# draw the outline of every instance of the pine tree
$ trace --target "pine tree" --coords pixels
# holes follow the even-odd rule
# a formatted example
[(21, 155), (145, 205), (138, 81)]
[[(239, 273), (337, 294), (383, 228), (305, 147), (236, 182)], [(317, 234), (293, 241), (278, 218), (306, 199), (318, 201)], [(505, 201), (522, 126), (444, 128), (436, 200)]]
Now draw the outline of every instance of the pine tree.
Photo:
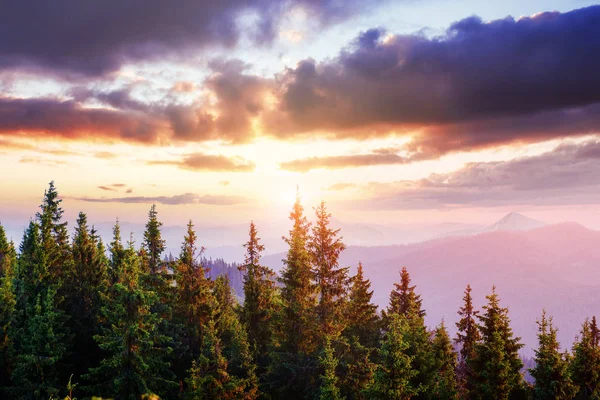
[(256, 374), (256, 366), (253, 360), (247, 334), (239, 319), (237, 312), (239, 305), (233, 296), (233, 292), (229, 282), (229, 278), (225, 275), (221, 275), (215, 280), (214, 291), (217, 307), (214, 314), (215, 327), (221, 344), (222, 353), (228, 362), (228, 366), (227, 371), (230, 376), (235, 377), (240, 385), (244, 387), (243, 391), (245, 399), (253, 399), (258, 397), (258, 380)]
[(420, 390), (416, 398), (425, 399), (431, 397), (436, 372), (434, 356), (429, 334), (424, 320), (425, 312), (422, 307), (422, 301), (419, 295), (415, 291), (416, 286), (410, 286), (411, 280), (409, 273), (404, 266), (401, 271), (401, 280), (400, 284), (395, 284), (395, 288), (390, 295), (390, 302), (386, 314), (384, 314), (384, 321), (389, 320), (390, 316), (395, 315), (399, 315), (405, 318), (407, 322), (408, 329), (404, 338), (408, 344), (407, 354), (413, 358), (412, 362), (412, 366), (418, 373), (411, 379), (411, 386)]
[(560, 346), (556, 338), (557, 330), (552, 323), (552, 317), (548, 318), (544, 309), (541, 319), (537, 321), (538, 329), (538, 347), (535, 351), (535, 367), (529, 370), (530, 374), (535, 380), (535, 384), (533, 388), (533, 399), (538, 400), (552, 399), (561, 400), (568, 400), (573, 399), (577, 392), (577, 388), (572, 382), (568, 368), (568, 363), (564, 355), (560, 351)]
[(419, 294), (418, 296), (415, 292), (416, 285), (410, 286), (411, 279), (406, 267), (402, 267), (400, 275), (401, 278), (400, 283), (394, 283), (394, 289), (390, 294), (390, 302), (387, 311), (388, 315), (393, 313), (406, 316), (412, 313), (416, 313), (421, 317), (425, 317), (425, 312), (422, 308), (422, 301)]
[(158, 221), (158, 214), (155, 203), (153, 204), (150, 209), (148, 216), (148, 220), (144, 234), (144, 240), (143, 244), (147, 257), (149, 272), (153, 275), (158, 273), (161, 265), (161, 256), (165, 249), (165, 242), (162, 238), (160, 229), (163, 223)]
[(8, 241), (3, 226), (0, 224), (0, 386), (7, 383), (10, 377), (11, 359), (13, 344), (9, 334), (14, 315), (16, 303), (16, 296), (13, 282), (15, 278), (16, 258), (16, 254), (13, 243)]
[(570, 367), (572, 379), (578, 390), (577, 398), (586, 399), (600, 399), (600, 335), (595, 316), (590, 320), (584, 321), (578, 340), (574, 343), (572, 352), (573, 356)]
[(508, 310), (499, 306), (499, 298), (494, 287), (491, 295), (486, 296), (488, 304), (483, 307), (485, 314), (477, 316), (480, 321), (479, 329), (482, 341), (475, 345), (475, 357), (472, 364), (475, 375), (475, 379), (473, 391), (475, 398), (501, 400), (507, 399), (523, 390), (523, 383), (520, 371), (523, 365), (518, 355), (518, 351), (523, 347), (519, 337), (514, 337), (508, 316)]
[(184, 364), (184, 370), (190, 369), (191, 360), (196, 360), (199, 356), (202, 339), (202, 330), (212, 317), (217, 304), (212, 292), (212, 283), (207, 276), (207, 272), (201, 264), (199, 259), (204, 249), (197, 246), (197, 238), (192, 221), (189, 221), (178, 261), (175, 264), (176, 296), (176, 302), (174, 307), (175, 321), (182, 325), (183, 331), (180, 337), (182, 344), (186, 347), (185, 358), (190, 360), (178, 360)]
[(324, 346), (319, 359), (320, 366), (322, 370), (322, 374), (320, 376), (320, 384), (318, 394), (318, 400), (341, 400), (345, 397), (341, 396), (338, 384), (338, 379), (336, 375), (336, 370), (338, 362), (334, 354), (334, 351), (331, 345), (331, 340), (326, 337)]
[(443, 400), (458, 399), (458, 382), (456, 374), (457, 362), (457, 356), (453, 349), (451, 340), (446, 329), (443, 321), (436, 329), (432, 345), (436, 367), (434, 383), (431, 389), (432, 397), (436, 399)]
[(466, 286), (463, 299), (464, 304), (459, 310), (460, 321), (456, 323), (457, 331), (457, 336), (454, 341), (460, 347), (458, 369), (458, 377), (460, 385), (461, 398), (468, 399), (472, 399), (471, 392), (473, 386), (474, 374), (471, 368), (471, 362), (475, 357), (475, 347), (480, 339), (478, 325), (475, 319), (479, 313), (473, 306), (470, 284)]
[(318, 302), (316, 310), (316, 318), (319, 325), (319, 331), (322, 337), (337, 337), (345, 326), (344, 316), (345, 300), (347, 289), (347, 282), (348, 268), (339, 267), (339, 255), (346, 247), (338, 236), (339, 229), (335, 230), (330, 228), (331, 213), (328, 213), (324, 200), (316, 210), (316, 221), (313, 227), (308, 246), (312, 258), (314, 274), (318, 289)]
[(121, 263), (125, 253), (125, 249), (122, 243), (121, 233), (120, 229), (119, 220), (117, 219), (115, 224), (113, 228), (113, 241), (109, 245), (110, 261), (110, 265), (109, 274), (111, 285), (117, 282), (119, 278), (118, 273), (121, 267)]
[(413, 357), (409, 356), (407, 353), (409, 346), (405, 338), (408, 332), (409, 328), (406, 318), (404, 316), (393, 313), (389, 317), (386, 329), (379, 356), (380, 362), (375, 373), (373, 385), (368, 390), (368, 399), (395, 400), (409, 400), (419, 393), (419, 388), (415, 387), (411, 383), (418, 374), (418, 371), (414, 370), (412, 366)]
[(277, 311), (276, 304), (274, 282), (274, 274), (272, 270), (265, 266), (260, 265), (260, 258), (264, 247), (260, 242), (257, 230), (253, 222), (250, 223), (249, 240), (245, 245), (246, 251), (245, 263), (238, 268), (241, 272), (245, 273), (244, 280), (244, 302), (241, 312), (241, 318), (248, 333), (248, 339), (260, 372), (267, 367), (269, 350), (273, 344), (274, 322), (273, 318)]
[(164, 358), (170, 350), (162, 345), (170, 339), (160, 334), (158, 327), (161, 317), (152, 311), (152, 307), (158, 300), (158, 296), (143, 286), (141, 282), (143, 275), (140, 259), (130, 242), (129, 248), (125, 251), (118, 276), (119, 280), (103, 298), (102, 312), (105, 322), (102, 328), (102, 333), (93, 337), (108, 356), (101, 361), (99, 367), (91, 368), (90, 373), (85, 378), (99, 383), (89, 388), (97, 393), (107, 397), (113, 396), (120, 399), (138, 399), (142, 394), (168, 392), (177, 386), (170, 378)]
[(222, 354), (220, 341), (217, 334), (214, 322), (211, 320), (207, 325), (203, 340), (202, 349), (198, 361), (194, 361), (189, 371), (189, 375), (186, 381), (188, 388), (188, 393), (186, 398), (192, 400), (227, 399), (245, 399), (254, 397), (246, 397), (244, 391), (244, 384), (229, 375), (227, 371), (228, 364), (226, 359)]
[(289, 247), (286, 257), (283, 261), (284, 267), (281, 273), (280, 283), (282, 284), (281, 295), (283, 310), (281, 331), (283, 335), (281, 342), (282, 351), (295, 355), (301, 354), (306, 355), (311, 354), (316, 348), (316, 343), (313, 313), (316, 302), (316, 288), (313, 282), (313, 277), (311, 267), (311, 256), (307, 248), (308, 244), (310, 224), (305, 217), (299, 194), (297, 194), (296, 201), (289, 217), (294, 222), (288, 238), (283, 238)]
[(91, 231), (87, 224), (87, 216), (80, 212), (72, 242), (72, 249), (73, 267), (65, 277), (67, 292), (65, 307), (71, 317), (69, 321), (70, 330), (74, 336), (71, 361), (74, 371), (85, 371), (101, 357), (101, 352), (93, 338), (99, 331), (101, 315), (100, 307), (102, 294), (108, 290), (109, 283), (108, 270), (108, 261), (104, 252), (104, 246), (92, 227)]
[(347, 325), (343, 335), (349, 338), (355, 336), (362, 345), (372, 349), (378, 345), (380, 338), (380, 320), (377, 311), (377, 305), (372, 303), (373, 290), (370, 290), (371, 284), (370, 280), (366, 279), (364, 275), (362, 263), (359, 263), (356, 275), (351, 280), (351, 285), (347, 307), (346, 314)]
[(70, 272), (72, 265), (67, 226), (67, 222), (62, 221), (64, 211), (61, 207), (62, 199), (60, 199), (53, 181), (49, 183), (49, 189), (45, 191), (43, 200), (40, 206), (41, 211), (36, 214), (39, 225), (42, 248), (46, 266), (54, 284), (60, 285), (58, 294), (62, 297), (64, 294), (61, 286), (63, 278)]

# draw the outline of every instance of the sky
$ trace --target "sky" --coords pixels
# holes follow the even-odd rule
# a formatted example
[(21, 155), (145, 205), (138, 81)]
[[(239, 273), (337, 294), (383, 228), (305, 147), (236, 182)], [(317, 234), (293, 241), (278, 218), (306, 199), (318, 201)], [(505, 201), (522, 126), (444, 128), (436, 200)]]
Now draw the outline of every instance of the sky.
[(61, 0), (45, 4), (26, 0), (4, 4), (0, 13), (0, 222), (13, 226), (24, 225), (34, 215), (49, 181), (54, 180), (63, 199), (67, 217), (72, 221), (80, 210), (86, 212), (93, 223), (119, 220), (143, 223), (153, 202), (165, 224), (184, 225), (190, 217), (199, 225), (213, 226), (286, 219), (298, 187), (307, 209), (325, 199), (336, 219), (359, 224), (492, 223), (509, 211), (519, 211), (549, 223), (572, 220), (600, 230), (600, 7), (583, 0), (518, 1), (382, 0), (224, 0), (219, 2), (200, 0), (133, 0), (128, 2)]

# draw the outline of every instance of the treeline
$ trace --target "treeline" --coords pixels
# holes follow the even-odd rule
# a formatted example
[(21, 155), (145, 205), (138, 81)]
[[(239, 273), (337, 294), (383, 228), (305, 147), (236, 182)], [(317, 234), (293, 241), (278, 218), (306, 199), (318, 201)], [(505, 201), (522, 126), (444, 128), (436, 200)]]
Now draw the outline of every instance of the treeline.
[(551, 319), (544, 312), (539, 319), (539, 343), (530, 373), (536, 383), (525, 383), (518, 351), (524, 346), (511, 330), (509, 316), (494, 289), (482, 310), (474, 310), (470, 287), (466, 287), (456, 338), (450, 338), (443, 321), (431, 332), (424, 323), (425, 311), (407, 270), (403, 267), (386, 309), (380, 312), (372, 300), (373, 292), (360, 264), (354, 277), (337, 260), (345, 248), (338, 231), (330, 227), (330, 216), (323, 202), (316, 208), (315, 223), (309, 223), (298, 198), (290, 214), (292, 228), (284, 239), (288, 246), (280, 277), (259, 262), (264, 249), (255, 225), (251, 222), (244, 263), (239, 265), (244, 301), (240, 303), (232, 290), (229, 275), (212, 276), (190, 220), (178, 258), (164, 257), (165, 246), (155, 205), (151, 207), (142, 241), (138, 245), (131, 236), (124, 242), (117, 222), (112, 240), (106, 246), (81, 212), (73, 236), (69, 237), (58, 193), (51, 182), (35, 219), (30, 221), (17, 251), (0, 226), (0, 391), (3, 399), (91, 398), (138, 399), (150, 393), (168, 399), (600, 399), (600, 333), (595, 318), (585, 322), (571, 353), (561, 351)]

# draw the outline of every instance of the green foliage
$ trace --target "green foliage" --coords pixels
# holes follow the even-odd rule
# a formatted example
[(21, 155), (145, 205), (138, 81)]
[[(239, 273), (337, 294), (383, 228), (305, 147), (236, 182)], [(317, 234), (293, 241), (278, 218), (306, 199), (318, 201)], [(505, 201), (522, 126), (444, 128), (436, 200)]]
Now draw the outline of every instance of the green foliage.
[(443, 400), (458, 399), (458, 384), (456, 372), (457, 366), (457, 356), (453, 349), (451, 340), (446, 329), (443, 321), (436, 329), (432, 345), (435, 363), (435, 376), (433, 384), (430, 389), (432, 398)]
[(316, 215), (316, 220), (309, 239), (308, 246), (313, 264), (313, 270), (318, 290), (318, 303), (316, 309), (316, 318), (319, 325), (319, 334), (323, 337), (337, 337), (345, 327), (344, 313), (347, 290), (347, 282), (348, 268), (339, 267), (339, 255), (346, 247), (338, 236), (340, 231), (329, 228), (331, 215), (327, 210), (324, 201), (315, 209)]
[(140, 259), (131, 246), (124, 255), (119, 273), (119, 280), (103, 298), (102, 312), (104, 319), (102, 333), (94, 337), (101, 349), (109, 355), (100, 362), (100, 367), (92, 368), (86, 378), (99, 383), (89, 388), (106, 397), (111, 396), (122, 399), (138, 399), (142, 394), (154, 392), (160, 394), (177, 386), (169, 380), (170, 376), (164, 358), (171, 349), (160, 346), (169, 339), (158, 332), (160, 317), (152, 311), (152, 307), (158, 300), (158, 296), (143, 286), (140, 281), (143, 275)]
[(471, 291), (471, 286), (467, 285), (463, 298), (464, 304), (457, 312), (461, 319), (456, 323), (457, 331), (457, 336), (454, 342), (460, 347), (458, 367), (457, 371), (460, 388), (461, 397), (465, 399), (471, 399), (474, 379), (474, 374), (472, 368), (472, 362), (475, 357), (475, 349), (476, 345), (480, 339), (480, 335), (478, 325), (476, 319), (479, 313), (473, 306)]
[(560, 346), (556, 338), (557, 330), (552, 323), (552, 318), (547, 318), (544, 309), (541, 319), (537, 321), (538, 329), (538, 347), (535, 351), (535, 367), (529, 370), (531, 375), (535, 380), (535, 384), (533, 388), (533, 399), (538, 400), (552, 399), (561, 400), (568, 400), (573, 399), (577, 392), (577, 388), (572, 382), (568, 368), (568, 362), (565, 355), (560, 352)]
[(244, 301), (241, 312), (241, 319), (248, 333), (248, 338), (253, 355), (261, 372), (265, 370), (268, 364), (268, 353), (273, 345), (274, 317), (277, 313), (274, 283), (274, 274), (272, 270), (265, 266), (260, 265), (260, 258), (264, 247), (260, 242), (257, 230), (253, 222), (251, 222), (248, 242), (244, 245), (246, 249), (245, 263), (238, 268), (245, 273), (244, 280)]
[(338, 379), (336, 375), (336, 369), (339, 361), (335, 358), (334, 351), (331, 345), (331, 339), (326, 338), (323, 349), (319, 358), (319, 362), (322, 373), (320, 376), (320, 382), (317, 399), (322, 400), (342, 400), (343, 398), (340, 393), (340, 390), (338, 386)]
[(570, 367), (573, 383), (577, 386), (578, 390), (577, 398), (586, 399), (600, 399), (600, 334), (595, 316), (590, 320), (586, 320), (583, 324), (578, 340), (573, 346), (573, 356)]
[(389, 323), (386, 330), (379, 353), (380, 362), (375, 373), (373, 385), (369, 389), (367, 398), (373, 399), (390, 400), (407, 400), (412, 398), (419, 393), (420, 388), (413, 386), (412, 382), (419, 372), (412, 368), (414, 357), (407, 354), (409, 346), (406, 340), (409, 330), (409, 326), (406, 317), (396, 314), (391, 314), (388, 319)]
[(16, 254), (13, 243), (7, 240), (3, 226), (0, 224), (0, 382), (7, 382), (10, 376), (11, 362), (11, 357), (13, 349), (13, 343), (9, 333), (11, 329), (16, 303), (16, 297), (14, 284), (16, 264)]
[(161, 255), (165, 249), (165, 242), (162, 238), (160, 229), (162, 226), (162, 222), (159, 222), (157, 217), (158, 215), (155, 204), (153, 204), (150, 209), (148, 216), (148, 220), (144, 234), (143, 248), (144, 248), (147, 259), (147, 265), (151, 274), (156, 274), (159, 269), (161, 261)]
[(480, 322), (479, 329), (481, 336), (481, 341), (475, 345), (475, 357), (472, 362), (475, 378), (473, 392), (476, 399), (490, 399), (505, 400), (523, 390), (523, 382), (520, 370), (523, 365), (518, 355), (518, 351), (523, 347), (518, 337), (514, 337), (508, 316), (508, 309), (500, 307), (499, 299), (494, 287), (491, 295), (486, 296), (488, 304), (483, 307), (484, 313), (478, 316)]

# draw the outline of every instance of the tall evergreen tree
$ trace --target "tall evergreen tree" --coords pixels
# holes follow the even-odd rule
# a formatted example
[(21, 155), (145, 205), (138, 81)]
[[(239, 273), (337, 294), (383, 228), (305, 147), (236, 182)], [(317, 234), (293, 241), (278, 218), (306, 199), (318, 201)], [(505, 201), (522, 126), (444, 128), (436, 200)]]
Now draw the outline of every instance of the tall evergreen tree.
[(499, 298), (494, 287), (491, 294), (486, 296), (488, 303), (483, 308), (485, 312), (477, 317), (480, 321), (479, 329), (481, 336), (481, 341), (475, 345), (475, 357), (472, 363), (474, 367), (475, 379), (473, 391), (475, 398), (480, 399), (506, 400), (518, 394), (523, 390), (523, 380), (520, 371), (523, 366), (522, 362), (518, 355), (518, 351), (523, 347), (519, 337), (514, 337), (508, 316), (508, 309), (500, 307)]
[(175, 275), (177, 296), (174, 308), (175, 321), (182, 325), (183, 330), (180, 339), (186, 350), (185, 358), (190, 360), (178, 360), (185, 363), (184, 370), (190, 369), (191, 361), (199, 358), (202, 341), (202, 331), (212, 316), (217, 305), (212, 290), (212, 283), (207, 276), (207, 272), (200, 262), (200, 258), (204, 249), (197, 246), (197, 238), (192, 221), (189, 221), (178, 261), (175, 264)]
[(129, 248), (125, 251), (118, 276), (119, 280), (103, 298), (102, 312), (105, 321), (102, 328), (102, 333), (93, 337), (108, 355), (101, 362), (99, 367), (92, 368), (86, 378), (99, 383), (90, 388), (103, 396), (121, 399), (138, 399), (142, 394), (153, 393), (164, 394), (174, 390), (176, 384), (169, 379), (168, 366), (164, 360), (170, 350), (162, 345), (170, 339), (160, 334), (158, 327), (160, 320), (159, 315), (152, 312), (152, 307), (158, 300), (158, 295), (144, 287), (141, 282), (143, 274), (140, 259), (130, 242)]
[(158, 222), (158, 214), (155, 203), (153, 204), (150, 209), (148, 216), (148, 220), (144, 234), (143, 248), (144, 248), (147, 258), (147, 263), (150, 274), (158, 274), (161, 264), (161, 256), (164, 251), (166, 246), (165, 242), (162, 238), (161, 233), (162, 222)]
[(16, 254), (13, 243), (8, 241), (3, 226), (0, 224), (0, 394), (3, 387), (7, 385), (10, 377), (11, 363), (11, 356), (13, 348), (13, 344), (9, 334), (14, 315), (16, 303), (16, 297), (14, 284), (16, 263)]
[(434, 382), (431, 388), (431, 397), (440, 400), (449, 400), (458, 398), (458, 382), (456, 373), (457, 365), (457, 356), (452, 346), (452, 342), (445, 327), (443, 320), (442, 322), (436, 329), (432, 345), (433, 349), (435, 364), (435, 377)]
[(577, 388), (571, 380), (567, 361), (564, 354), (560, 353), (560, 346), (556, 338), (557, 330), (553, 325), (551, 317), (547, 319), (545, 310), (544, 309), (541, 319), (537, 321), (538, 329), (538, 347), (535, 351), (535, 367), (529, 370), (530, 374), (535, 380), (535, 384), (533, 388), (533, 400), (540, 400), (553, 399), (560, 400), (569, 400), (574, 398), (577, 392)]
[(274, 272), (269, 268), (260, 264), (261, 253), (264, 251), (264, 247), (260, 242), (255, 224), (251, 221), (249, 232), (249, 241), (245, 244), (246, 252), (244, 264), (239, 267), (240, 271), (244, 273), (244, 302), (241, 312), (241, 318), (248, 333), (248, 339), (260, 372), (268, 366), (268, 353), (273, 343), (274, 317), (277, 312), (277, 305), (275, 296), (274, 277)]
[(471, 286), (467, 285), (463, 298), (464, 303), (458, 312), (460, 319), (456, 324), (457, 330), (457, 336), (454, 341), (460, 347), (458, 368), (457, 372), (460, 386), (461, 398), (466, 399), (472, 399), (471, 393), (473, 386), (474, 375), (471, 363), (475, 356), (475, 349), (476, 345), (480, 339), (480, 335), (476, 318), (480, 312), (474, 309), (471, 293)]
[(373, 385), (368, 390), (368, 399), (393, 400), (408, 400), (417, 395), (420, 389), (411, 383), (419, 373), (412, 366), (413, 357), (409, 356), (407, 352), (409, 345), (405, 339), (409, 330), (409, 326), (405, 317), (392, 312), (389, 318), (380, 352), (380, 362), (375, 373)]
[(328, 212), (324, 200), (320, 205), (315, 209), (316, 215), (316, 220), (308, 243), (308, 247), (312, 258), (314, 274), (318, 289), (318, 302), (316, 310), (316, 318), (319, 325), (319, 331), (322, 337), (336, 338), (341, 332), (345, 326), (344, 316), (345, 300), (347, 289), (347, 282), (348, 268), (339, 266), (339, 255), (346, 248), (339, 236), (339, 231), (330, 227), (331, 214)]
[(425, 312), (422, 307), (422, 301), (419, 295), (415, 291), (416, 286), (411, 286), (411, 279), (407, 270), (404, 266), (401, 271), (401, 283), (395, 284), (395, 288), (390, 295), (390, 303), (384, 316), (384, 320), (388, 320), (392, 315), (399, 315), (405, 318), (407, 322), (408, 328), (404, 339), (408, 344), (407, 354), (413, 358), (412, 363), (412, 367), (419, 373), (412, 377), (411, 383), (412, 387), (420, 389), (417, 398), (422, 399), (431, 398), (434, 381), (436, 373), (434, 356), (429, 334), (424, 320)]
[(101, 316), (101, 295), (107, 291), (109, 286), (108, 263), (102, 242), (94, 230), (89, 228), (87, 222), (87, 216), (80, 212), (72, 242), (72, 249), (73, 267), (65, 277), (67, 290), (66, 309), (71, 317), (69, 321), (70, 330), (74, 336), (71, 361), (74, 371), (84, 372), (101, 358), (102, 354), (93, 337), (100, 333), (99, 329)]
[(373, 290), (371, 290), (371, 283), (364, 275), (362, 263), (359, 263), (356, 275), (352, 277), (346, 313), (347, 326), (344, 331), (344, 336), (349, 338), (355, 336), (362, 345), (370, 348), (374, 348), (378, 345), (380, 338), (380, 321), (377, 312), (377, 305), (372, 303)]
[(340, 393), (336, 371), (338, 361), (334, 355), (334, 351), (331, 345), (331, 340), (326, 337), (324, 346), (319, 359), (320, 366), (322, 370), (322, 373), (320, 377), (320, 383), (317, 400), (342, 400), (343, 398)]
[(584, 321), (578, 340), (574, 343), (572, 352), (573, 356), (570, 367), (573, 383), (577, 386), (578, 392), (576, 399), (600, 399), (600, 333), (595, 316), (590, 320)]
[(110, 282), (113, 284), (118, 281), (118, 272), (121, 268), (121, 262), (125, 254), (125, 249), (122, 242), (120, 227), (118, 217), (113, 228), (113, 241), (109, 244), (110, 262), (110, 267), (109, 272)]
[(251, 399), (255, 397), (246, 397), (243, 384), (233, 377), (231, 377), (227, 371), (228, 364), (226, 359), (222, 354), (220, 341), (217, 335), (214, 321), (210, 320), (208, 324), (203, 340), (202, 349), (198, 361), (194, 361), (190, 369), (187, 381), (188, 389), (187, 399), (194, 400), (222, 399), (226, 400), (233, 399)]
[(217, 307), (214, 314), (215, 327), (221, 344), (222, 354), (226, 358), (228, 365), (227, 370), (228, 374), (236, 379), (239, 384), (243, 386), (243, 392), (246, 399), (252, 399), (258, 396), (258, 380), (256, 374), (256, 366), (252, 357), (247, 334), (239, 319), (237, 311), (239, 305), (235, 299), (227, 275), (221, 275), (215, 280), (214, 291)]
[(282, 325), (281, 330), (283, 334), (281, 341), (282, 351), (292, 354), (311, 354), (316, 348), (316, 343), (313, 313), (316, 302), (316, 288), (313, 281), (311, 266), (311, 255), (308, 250), (308, 245), (310, 224), (304, 214), (304, 209), (301, 203), (299, 194), (297, 194), (296, 200), (289, 217), (293, 222), (293, 226), (289, 233), (289, 237), (283, 238), (289, 247), (286, 257), (283, 261), (284, 265), (281, 275), (280, 282), (282, 284), (281, 295), (283, 306)]

